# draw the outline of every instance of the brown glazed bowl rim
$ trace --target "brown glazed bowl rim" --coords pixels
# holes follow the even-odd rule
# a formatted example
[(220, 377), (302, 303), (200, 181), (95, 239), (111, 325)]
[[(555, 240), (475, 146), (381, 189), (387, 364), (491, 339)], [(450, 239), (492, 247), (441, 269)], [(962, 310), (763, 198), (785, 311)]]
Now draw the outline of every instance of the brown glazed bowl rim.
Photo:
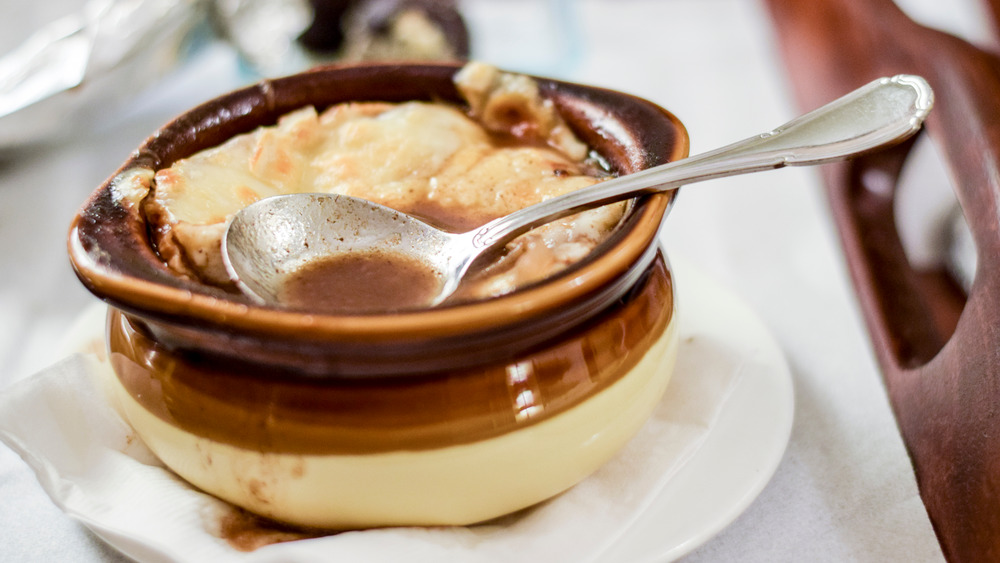
[[(299, 74), (261, 82), (208, 101), (177, 117), (148, 138), (110, 178), (97, 188), (72, 221), (68, 242), (71, 265), (85, 286), (111, 305), (138, 316), (163, 323), (204, 329), (212, 327), (286, 339), (388, 341), (398, 338), (421, 339), (453, 336), (518, 322), (534, 316), (552, 313), (613, 283), (655, 245), (660, 225), (676, 196), (676, 191), (636, 199), (624, 223), (589, 257), (558, 275), (504, 296), (445, 307), (376, 315), (319, 315), (257, 305), (244, 297), (186, 279), (170, 271), (152, 248), (143, 219), (117, 199), (114, 181), (120, 173), (139, 167), (157, 169), (261, 125), (273, 124), (279, 115), (311, 103), (321, 109), (339, 101), (428, 99), (462, 103), (450, 79), (462, 65), (457, 64), (371, 64), (321, 67)], [(626, 173), (686, 157), (689, 148), (687, 132), (678, 118), (651, 102), (620, 92), (536, 77), (543, 95), (551, 99), (577, 133)], [(604, 148), (617, 152), (610, 159)]]

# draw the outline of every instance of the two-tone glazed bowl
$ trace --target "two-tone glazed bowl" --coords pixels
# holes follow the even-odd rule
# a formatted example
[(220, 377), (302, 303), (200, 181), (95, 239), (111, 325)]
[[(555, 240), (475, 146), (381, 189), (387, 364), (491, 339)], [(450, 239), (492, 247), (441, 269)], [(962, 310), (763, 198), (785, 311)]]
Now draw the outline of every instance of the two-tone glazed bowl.
[[(130, 425), (167, 466), (198, 488), (259, 514), (296, 525), (326, 528), (475, 523), (514, 511), (554, 496), (593, 473), (636, 433), (661, 397), (670, 378), (677, 347), (673, 281), (656, 235), (675, 194), (663, 194), (635, 199), (618, 228), (591, 255), (558, 275), (498, 298), (433, 309), (369, 316), (316, 315), (256, 305), (244, 296), (181, 277), (167, 267), (150, 244), (150, 227), (120, 179), (138, 167), (156, 170), (308, 104), (322, 108), (349, 100), (434, 100), (461, 103), (452, 81), (456, 65), (370, 65), (326, 68), (263, 83), (223, 96), (187, 112), (151, 136), (87, 201), (72, 225), (68, 243), (72, 263), (83, 284), (110, 305), (107, 339), (115, 376), (112, 386)], [(687, 156), (687, 135), (677, 118), (646, 100), (602, 89), (538, 78), (541, 89), (575, 131), (620, 174), (632, 172)]]

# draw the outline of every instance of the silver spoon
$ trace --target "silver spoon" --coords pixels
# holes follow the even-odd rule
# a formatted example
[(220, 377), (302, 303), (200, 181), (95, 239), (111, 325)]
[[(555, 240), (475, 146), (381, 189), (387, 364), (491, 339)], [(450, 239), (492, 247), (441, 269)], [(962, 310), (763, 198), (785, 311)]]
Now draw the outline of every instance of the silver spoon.
[(492, 221), (475, 230), (458, 234), (446, 233), (408, 215), (362, 199), (330, 194), (293, 194), (266, 198), (245, 208), (234, 216), (222, 240), (223, 259), (230, 275), (243, 291), (261, 303), (279, 303), (288, 275), (321, 258), (348, 253), (392, 255), (402, 254), (425, 264), (441, 278), (440, 291), (415, 306), (437, 305), (453, 293), (474, 262), (492, 255), (522, 233), (556, 219), (638, 195), (664, 191), (703, 180), (794, 165), (812, 165), (849, 157), (901, 140), (917, 132), (933, 105), (933, 93), (926, 81), (918, 76), (901, 75), (876, 81), (773, 130), (723, 148), (606, 181), (528, 207)]

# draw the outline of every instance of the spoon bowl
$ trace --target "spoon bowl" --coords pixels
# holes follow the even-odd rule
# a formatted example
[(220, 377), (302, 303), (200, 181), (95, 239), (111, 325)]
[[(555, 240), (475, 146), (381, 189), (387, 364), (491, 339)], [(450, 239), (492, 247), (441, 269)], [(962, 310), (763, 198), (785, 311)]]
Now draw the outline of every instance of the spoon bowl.
[[(359, 198), (335, 194), (308, 193), (273, 196), (244, 208), (231, 223), (223, 238), (224, 262), (241, 290), (264, 303), (287, 302), (283, 295), (296, 274), (331, 257), (350, 255), (372, 260), (379, 257), (385, 263), (405, 264), (420, 263), (436, 280), (445, 278), (455, 255), (450, 251), (460, 238), (391, 208)], [(354, 294), (372, 289), (363, 275), (354, 277)], [(423, 295), (425, 302), (455, 288), (444, 288), (435, 283), (429, 295)]]
[[(905, 139), (918, 131), (933, 105), (933, 93), (926, 81), (917, 76), (902, 75), (882, 78), (778, 128), (719, 149), (609, 180), (536, 204), (490, 222), (476, 230), (457, 234), (443, 232), (413, 217), (381, 205), (344, 195), (296, 194), (268, 198), (248, 206), (234, 216), (222, 241), (223, 260), (230, 275), (243, 291), (266, 305), (288, 303), (282, 296), (290, 278), (317, 260), (348, 254), (360, 258), (361, 270), (346, 273), (341, 279), (356, 281), (348, 286), (331, 284), (328, 291), (338, 296), (350, 296), (373, 289), (385, 280), (398, 280), (406, 276), (396, 265), (416, 263), (437, 280), (429, 290), (410, 294), (398, 304), (386, 306), (384, 290), (361, 298), (361, 305), (351, 304), (349, 312), (379, 312), (439, 305), (453, 293), (473, 265), (500, 252), (507, 243), (528, 230), (562, 217), (643, 194), (661, 192), (704, 180), (795, 165), (813, 165), (858, 155)], [(379, 278), (369, 278), (362, 273), (373, 258), (390, 263)]]

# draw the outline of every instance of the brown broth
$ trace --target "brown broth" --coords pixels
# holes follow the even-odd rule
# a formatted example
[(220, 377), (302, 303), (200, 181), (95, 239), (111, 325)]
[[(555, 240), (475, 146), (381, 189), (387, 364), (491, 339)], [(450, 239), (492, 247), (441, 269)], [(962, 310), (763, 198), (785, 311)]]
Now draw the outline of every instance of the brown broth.
[(253, 514), (243, 509), (229, 505), (220, 506), (217, 523), (209, 521), (210, 531), (228, 543), (234, 549), (241, 552), (251, 552), (266, 546), (281, 543), (321, 537), (335, 534), (335, 532), (306, 529), (290, 525)]
[(278, 299), (285, 305), (310, 312), (335, 314), (387, 312), (426, 306), (440, 290), (442, 281), (438, 272), (417, 259), (400, 253), (384, 252), (344, 253), (311, 262), (288, 276)]

